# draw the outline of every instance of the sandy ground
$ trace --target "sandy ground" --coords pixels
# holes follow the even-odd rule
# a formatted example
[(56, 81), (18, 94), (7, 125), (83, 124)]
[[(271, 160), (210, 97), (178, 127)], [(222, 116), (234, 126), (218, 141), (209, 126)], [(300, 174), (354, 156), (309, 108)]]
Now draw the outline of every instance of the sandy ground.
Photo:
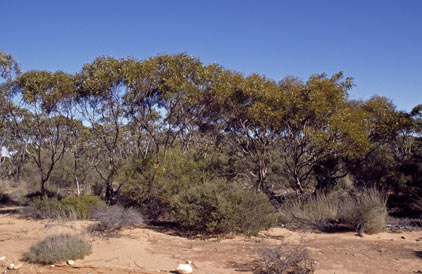
[(194, 273), (224, 274), (231, 273), (252, 273), (252, 263), (256, 257), (256, 251), (266, 246), (288, 245), (294, 246), (301, 242), (305, 243), (312, 257), (316, 262), (316, 273), (322, 274), (393, 273), (422, 273), (422, 232), (384, 233), (373, 235), (366, 235), (362, 238), (351, 232), (341, 233), (295, 232), (280, 228), (275, 228), (262, 232), (259, 236), (250, 238), (241, 236), (205, 239), (197, 239), (181, 237), (157, 227), (147, 227), (123, 230), (118, 237), (109, 238), (87, 234), (88, 222), (56, 223), (26, 219), (7, 208), (0, 208), (0, 256), (6, 256), (5, 260), (0, 262), (2, 272), (10, 263), (21, 264), (19, 260), (31, 245), (48, 235), (58, 232), (84, 233), (93, 243), (93, 253), (82, 260), (77, 260), (75, 266), (60, 265), (52, 266), (42, 266), (24, 263), (20, 270), (10, 270), (6, 273), (150, 273), (173, 273), (178, 264), (190, 259), (194, 263)]

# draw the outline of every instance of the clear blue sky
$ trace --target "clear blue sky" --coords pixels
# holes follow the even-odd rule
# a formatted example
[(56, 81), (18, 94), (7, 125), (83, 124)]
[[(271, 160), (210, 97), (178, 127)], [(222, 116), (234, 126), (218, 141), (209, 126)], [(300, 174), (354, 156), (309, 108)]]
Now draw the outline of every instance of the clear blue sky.
[(1, 19), (0, 28), (0, 48), (14, 56), (24, 69), (59, 70), (72, 73), (79, 71), (82, 65), (91, 62), (96, 56), (133, 57), (141, 59), (163, 53), (186, 53), (200, 58), (205, 64), (214, 62), (246, 74), (256, 72), (278, 81), (290, 74), (306, 80), (310, 74), (325, 72), (332, 74), (341, 70), (347, 75), (355, 78), (356, 87), (350, 92), (352, 98), (368, 99), (375, 94), (391, 98), (399, 109), (408, 111), (417, 104), (422, 103), (422, 0), (341, 1), (327, 0), (266, 1), (232, 0), (218, 1), (194, 0), (190, 1), (176, 0), (162, 1), (52, 0), (0, 0)]

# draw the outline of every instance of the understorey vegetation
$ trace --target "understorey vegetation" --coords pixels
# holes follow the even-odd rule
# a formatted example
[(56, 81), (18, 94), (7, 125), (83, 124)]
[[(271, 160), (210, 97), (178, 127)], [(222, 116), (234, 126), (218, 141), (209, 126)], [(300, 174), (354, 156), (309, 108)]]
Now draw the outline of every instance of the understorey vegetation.
[(67, 234), (55, 234), (49, 236), (33, 245), (28, 252), (24, 254), (22, 260), (33, 263), (46, 264), (54, 264), (60, 262), (65, 262), (66, 260), (70, 260), (81, 259), (90, 254), (92, 250), (92, 244), (79, 235)]
[[(307, 80), (289, 77), (276, 81), (258, 74), (244, 75), (215, 64), (205, 65), (197, 58), (185, 54), (161, 55), (145, 59), (100, 57), (85, 65), (76, 74), (33, 70), (22, 72), (14, 58), (0, 50), (0, 179), (15, 187), (0, 189), (0, 202), (7, 204), (11, 201), (29, 204), (37, 218), (96, 219), (106, 229), (115, 229), (136, 224), (121, 222), (126, 218), (157, 224), (172, 224), (181, 229), (204, 233), (239, 233), (254, 234), (276, 223), (310, 225), (324, 229), (342, 227), (362, 233), (374, 233), (384, 230), (387, 211), (397, 217), (419, 218), (422, 212), (422, 140), (420, 136), (422, 127), (422, 105), (418, 105), (409, 113), (397, 110), (389, 98), (375, 96), (367, 100), (353, 100), (348, 97), (354, 82), (340, 72), (330, 76), (323, 73), (310, 76)], [(116, 221), (106, 222), (106, 214), (111, 214)]]

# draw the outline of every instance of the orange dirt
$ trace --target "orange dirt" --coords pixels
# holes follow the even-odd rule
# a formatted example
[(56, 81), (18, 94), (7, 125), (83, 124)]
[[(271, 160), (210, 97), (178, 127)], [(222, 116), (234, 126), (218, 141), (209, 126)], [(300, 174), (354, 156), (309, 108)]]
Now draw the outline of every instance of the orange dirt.
[[(118, 237), (107, 238), (86, 234), (93, 243), (93, 253), (82, 260), (77, 260), (74, 266), (60, 264), (53, 267), (35, 265), (26, 263), (18, 270), (9, 270), (9, 273), (161, 273), (173, 273), (178, 264), (189, 260), (193, 261), (194, 273), (212, 274), (243, 273), (252, 273), (252, 263), (256, 257), (255, 251), (265, 246), (294, 245), (304, 241), (312, 257), (316, 262), (316, 273), (322, 274), (395, 273), (422, 273), (422, 232), (384, 233), (359, 237), (352, 232), (342, 233), (293, 232), (282, 228), (275, 228), (261, 233), (256, 237), (237, 236), (229, 238), (191, 239), (174, 235), (170, 232), (154, 227), (133, 228), (121, 232)], [(19, 260), (32, 244), (52, 233), (67, 231), (74, 233), (86, 233), (89, 222), (55, 223), (26, 219), (4, 207), (0, 212), (0, 256), (6, 256), (5, 261), (0, 261), (1, 272), (11, 263), (20, 264)]]

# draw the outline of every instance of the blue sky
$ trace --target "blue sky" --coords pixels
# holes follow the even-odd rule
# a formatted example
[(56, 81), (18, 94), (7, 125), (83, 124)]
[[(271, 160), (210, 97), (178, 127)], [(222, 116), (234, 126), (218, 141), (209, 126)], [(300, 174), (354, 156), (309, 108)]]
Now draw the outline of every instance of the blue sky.
[(357, 86), (350, 91), (351, 98), (367, 99), (376, 94), (391, 98), (400, 110), (410, 111), (412, 107), (422, 102), (422, 1), (417, 0), (347, 1), (322, 0), (270, 1), (229, 0), (223, 1), (185, 1), (181, 0), (157, 1), (57, 0), (0, 0), (1, 15), (0, 34), (0, 48), (14, 56), (24, 69), (59, 70), (72, 73), (79, 71), (83, 64), (91, 62), (96, 56), (133, 57), (141, 59), (163, 53), (185, 53), (198, 57), (206, 64), (213, 62), (246, 74), (257, 72), (277, 81), (290, 74), (306, 80), (312, 74), (324, 72), (331, 74), (342, 71), (348, 76), (354, 77)]

